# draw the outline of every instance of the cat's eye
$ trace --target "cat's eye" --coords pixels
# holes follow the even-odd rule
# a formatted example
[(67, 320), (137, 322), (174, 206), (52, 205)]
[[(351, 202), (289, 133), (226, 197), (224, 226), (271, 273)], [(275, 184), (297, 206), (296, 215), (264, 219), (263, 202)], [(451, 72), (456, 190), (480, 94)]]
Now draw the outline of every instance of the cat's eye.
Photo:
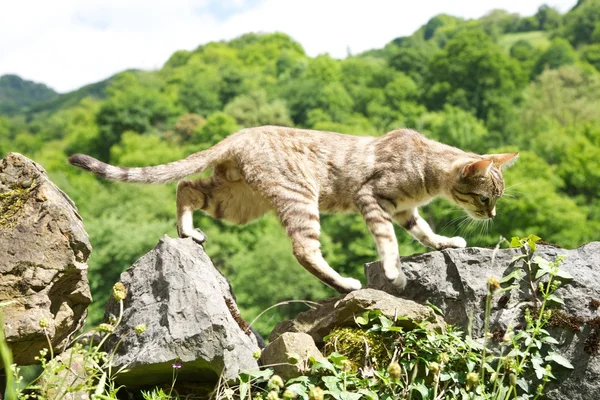
[(482, 195), (481, 197), (480, 195), (480, 201), (483, 203), (488, 203), (489, 199), (488, 197)]

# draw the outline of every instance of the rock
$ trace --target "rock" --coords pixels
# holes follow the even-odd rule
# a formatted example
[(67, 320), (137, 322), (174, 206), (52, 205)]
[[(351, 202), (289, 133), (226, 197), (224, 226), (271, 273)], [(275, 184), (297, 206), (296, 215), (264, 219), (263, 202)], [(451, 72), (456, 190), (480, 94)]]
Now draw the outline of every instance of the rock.
[[(386, 282), (379, 262), (369, 263), (365, 267), (368, 285), (421, 303), (428, 300), (442, 310), (448, 323), (467, 328), (471, 315), (473, 335), (481, 337), (483, 331), (485, 311), (486, 284), (489, 276), (504, 277), (519, 267), (512, 259), (522, 253), (521, 249), (498, 249), (492, 264), (493, 249), (465, 248), (431, 252), (402, 258), (402, 266), (409, 282), (404, 292), (400, 293)], [(573, 280), (564, 283), (556, 294), (564, 299), (565, 305), (561, 307), (567, 316), (589, 321), (600, 317), (598, 308), (592, 306), (594, 300), (600, 300), (600, 242), (594, 242), (573, 250), (566, 250), (547, 245), (538, 245), (534, 255), (552, 261), (559, 255), (566, 255), (561, 267), (573, 276)], [(600, 390), (600, 356), (588, 354), (584, 349), (586, 340), (600, 333), (600, 327), (595, 328), (590, 324), (581, 323), (581, 330), (578, 334), (564, 328), (554, 328), (550, 331), (559, 342), (558, 352), (566, 357), (576, 368), (570, 370), (554, 365), (553, 373), (558, 379), (549, 385), (548, 398), (578, 400), (596, 398)], [(518, 289), (494, 297), (491, 318), (492, 329), (505, 329), (509, 324), (515, 327), (522, 323), (523, 306), (532, 305), (532, 295), (529, 281), (525, 278)]]
[[(0, 163), (0, 303), (9, 304), (0, 309), (3, 314), (4, 328), (8, 344), (12, 351), (15, 363), (22, 365), (35, 363), (34, 357), (38, 356), (41, 349), (48, 346), (46, 332), (56, 353), (60, 353), (69, 342), (73, 335), (83, 324), (91, 298), (87, 277), (87, 260), (91, 251), (91, 246), (76, 207), (66, 194), (50, 181), (44, 169), (38, 164), (17, 153), (9, 153)], [(43, 318), (48, 325), (45, 329), (39, 325)]]
[[(258, 363), (252, 354), (259, 349), (255, 337), (240, 316), (228, 282), (213, 265), (201, 246), (190, 239), (174, 239), (164, 236), (154, 248), (121, 274), (121, 281), (127, 289), (122, 322), (111, 337), (106, 350), (113, 349), (117, 341), (122, 340), (113, 359), (114, 371), (126, 366), (127, 371), (117, 375), (117, 381), (132, 390), (149, 384), (156, 385), (163, 382), (171, 383), (174, 362), (180, 361), (182, 366), (178, 371), (177, 382), (216, 382), (221, 375), (226, 380), (234, 379), (242, 369), (258, 369)], [(119, 305), (112, 299), (107, 306), (107, 312), (119, 315)], [(145, 324), (147, 328), (143, 334), (130, 334), (139, 324)]]
[(270, 342), (286, 332), (301, 332), (309, 334), (318, 346), (323, 345), (323, 337), (327, 335), (333, 327), (348, 326), (356, 326), (354, 318), (369, 310), (380, 310), (382, 314), (392, 319), (398, 316), (405, 316), (409, 319), (401, 321), (399, 325), (409, 329), (415, 326), (415, 322), (429, 321), (438, 327), (444, 327), (444, 321), (434, 313), (432, 309), (407, 299), (399, 298), (379, 290), (371, 289), (362, 289), (340, 296), (323, 300), (313, 309), (301, 313), (293, 320), (280, 322), (274, 329), (270, 336)]
[[(260, 360), (261, 364), (266, 367), (271, 366), (276, 374), (280, 375), (285, 380), (299, 376), (304, 372), (310, 370), (309, 358), (313, 357), (317, 360), (323, 359), (323, 355), (316, 346), (311, 336), (307, 334), (298, 332), (285, 332), (263, 349)], [(292, 359), (296, 356), (298, 357), (297, 362)]]

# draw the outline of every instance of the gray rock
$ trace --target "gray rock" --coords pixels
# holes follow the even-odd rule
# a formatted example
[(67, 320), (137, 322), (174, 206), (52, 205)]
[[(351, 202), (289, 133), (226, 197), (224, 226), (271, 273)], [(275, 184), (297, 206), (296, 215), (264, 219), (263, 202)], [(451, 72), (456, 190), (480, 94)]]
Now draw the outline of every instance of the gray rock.
[(412, 301), (394, 296), (379, 290), (371, 289), (361, 289), (348, 294), (323, 300), (313, 309), (298, 314), (295, 319), (281, 322), (275, 327), (270, 336), (272, 342), (285, 332), (301, 332), (309, 334), (319, 347), (323, 342), (323, 338), (335, 327), (350, 326), (356, 327), (354, 318), (369, 310), (380, 310), (382, 314), (392, 319), (398, 316), (405, 316), (409, 319), (400, 322), (407, 330), (415, 326), (415, 322), (430, 321), (434, 327), (441, 327), (445, 325), (442, 319), (434, 313), (432, 309)]
[[(261, 365), (272, 367), (275, 373), (279, 375), (286, 380), (299, 376), (310, 369), (309, 358), (313, 357), (317, 360), (323, 359), (323, 355), (316, 346), (311, 336), (307, 334), (298, 332), (286, 332), (270, 343), (263, 349), (260, 360)], [(297, 361), (290, 359), (290, 355), (298, 356)]]
[[(400, 293), (386, 282), (379, 262), (369, 263), (365, 267), (368, 285), (420, 303), (429, 301), (442, 310), (448, 323), (467, 328), (471, 316), (474, 336), (481, 336), (484, 324), (486, 289), (487, 280), (491, 275), (500, 278), (512, 272), (518, 266), (511, 260), (521, 253), (521, 249), (502, 249), (497, 252), (492, 263), (493, 249), (465, 248), (432, 252), (401, 258), (403, 269), (408, 279), (408, 284), (404, 292)], [(560, 268), (570, 273), (574, 279), (563, 284), (556, 294), (564, 299), (565, 304), (562, 308), (567, 315), (581, 318), (585, 321), (600, 317), (598, 309), (590, 306), (592, 300), (600, 300), (600, 242), (594, 242), (573, 250), (566, 250), (547, 245), (538, 245), (535, 255), (553, 261), (559, 255), (567, 256)], [(548, 398), (579, 400), (596, 399), (600, 390), (600, 356), (588, 354), (584, 349), (584, 343), (594, 329), (588, 324), (582, 324), (580, 333), (575, 333), (568, 329), (560, 328), (550, 329), (553, 336), (559, 340), (558, 352), (566, 357), (575, 367), (572, 371), (555, 365), (553, 372), (558, 379), (549, 386)], [(528, 279), (524, 279), (520, 287), (501, 296), (494, 297), (491, 319), (492, 328), (505, 329), (508, 325), (519, 326), (522, 322), (523, 307), (534, 303)]]
[[(216, 382), (221, 375), (227, 380), (234, 379), (241, 369), (258, 369), (258, 364), (252, 353), (259, 349), (256, 339), (240, 316), (228, 282), (213, 265), (201, 246), (190, 239), (174, 239), (164, 236), (155, 248), (141, 258), (131, 267), (121, 274), (121, 281), (127, 289), (122, 322), (115, 331), (107, 348), (112, 349), (118, 340), (122, 339), (113, 361), (113, 371), (126, 366), (127, 371), (118, 375), (117, 381), (132, 390), (149, 384), (170, 383), (172, 378), (172, 364), (180, 359), (182, 366), (178, 371), (177, 382)], [(116, 301), (111, 300), (107, 306), (107, 311), (115, 315), (120, 314)], [(138, 324), (144, 324), (148, 327), (143, 334), (130, 334)]]
[[(22, 365), (35, 363), (34, 357), (38, 356), (41, 349), (48, 346), (45, 331), (49, 336), (56, 354), (61, 352), (69, 342), (72, 336), (83, 324), (91, 298), (87, 277), (87, 260), (91, 251), (91, 246), (76, 207), (66, 195), (50, 181), (44, 169), (38, 164), (17, 153), (9, 153), (0, 163), (0, 303), (7, 303), (2, 309), (6, 339), (13, 353), (15, 363)], [(45, 330), (39, 325), (43, 317), (49, 324)]]

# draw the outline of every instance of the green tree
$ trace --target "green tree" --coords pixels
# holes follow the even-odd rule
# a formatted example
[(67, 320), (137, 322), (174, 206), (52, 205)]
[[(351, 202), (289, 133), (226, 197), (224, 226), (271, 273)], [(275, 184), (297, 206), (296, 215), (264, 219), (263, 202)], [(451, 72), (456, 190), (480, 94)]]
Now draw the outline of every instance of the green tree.
[(231, 116), (223, 112), (216, 112), (207, 118), (206, 122), (197, 129), (193, 137), (191, 142), (195, 144), (200, 144), (202, 148), (207, 148), (222, 140), (230, 134), (240, 129), (235, 119)]
[(235, 119), (240, 126), (245, 127), (251, 127), (265, 125), (270, 125), (291, 126), (292, 122), (285, 104), (280, 100), (276, 100), (272, 102), (268, 102), (266, 90), (258, 90), (245, 95), (238, 96), (234, 99), (225, 107), (224, 111)]
[(563, 17), (564, 25), (560, 35), (563, 36), (574, 46), (578, 46), (582, 44), (600, 43), (600, 0), (586, 0), (584, 1), (579, 1), (575, 7)]
[(550, 46), (540, 57), (536, 63), (533, 71), (536, 75), (541, 73), (545, 68), (555, 69), (565, 65), (575, 64), (578, 58), (577, 54), (567, 40), (559, 38), (555, 38), (552, 42)]
[(426, 95), (427, 104), (432, 109), (437, 110), (442, 109), (445, 104), (451, 104), (472, 112), (477, 118), (487, 121), (491, 113), (502, 113), (514, 102), (519, 98), (521, 89), (527, 80), (518, 63), (503, 52), (501, 48), (486, 34), (480, 30), (465, 30), (458, 33), (436, 57), (431, 62), (428, 74), (428, 85)]

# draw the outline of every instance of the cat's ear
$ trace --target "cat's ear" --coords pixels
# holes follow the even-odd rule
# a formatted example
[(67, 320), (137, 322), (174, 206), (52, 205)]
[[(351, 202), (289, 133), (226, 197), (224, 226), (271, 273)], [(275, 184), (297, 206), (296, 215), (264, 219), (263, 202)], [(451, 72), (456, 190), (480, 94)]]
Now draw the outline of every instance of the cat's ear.
[(463, 166), (461, 172), (461, 176), (463, 177), (482, 176), (488, 173), (491, 168), (493, 164), (492, 160), (483, 159), (485, 160), (480, 160), (472, 162)]
[(509, 167), (515, 163), (518, 157), (519, 153), (515, 151), (515, 153), (491, 154), (482, 156), (487, 160), (491, 160), (496, 167), (503, 169)]

